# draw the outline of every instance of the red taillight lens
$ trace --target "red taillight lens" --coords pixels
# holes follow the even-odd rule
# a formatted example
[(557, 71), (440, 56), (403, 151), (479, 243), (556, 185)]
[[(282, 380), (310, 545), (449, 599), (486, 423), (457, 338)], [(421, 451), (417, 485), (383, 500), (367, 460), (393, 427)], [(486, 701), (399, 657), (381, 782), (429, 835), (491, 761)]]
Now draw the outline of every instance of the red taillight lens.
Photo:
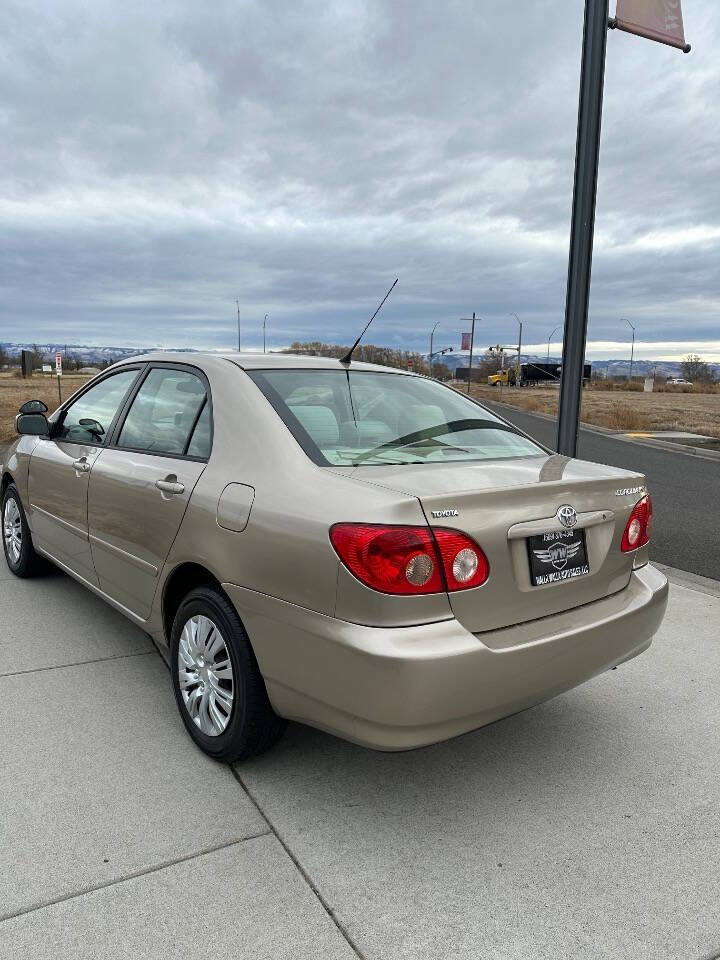
[(360, 581), (374, 589), (387, 593), (403, 595), (427, 594), (445, 591), (436, 546), (429, 528), (409, 526), (388, 526), (372, 524), (340, 523), (333, 526), (330, 531), (330, 539), (341, 560)]
[(480, 585), (487, 579), (489, 568), (484, 554), (477, 544), (467, 536), (456, 531), (417, 526), (390, 526), (373, 524), (341, 523), (333, 526), (330, 531), (330, 540), (343, 563), (361, 582), (378, 591), (398, 595), (417, 595), (464, 589)]
[(627, 552), (635, 550), (649, 543), (652, 531), (652, 504), (650, 496), (644, 496), (635, 506), (628, 520), (622, 539), (621, 550)]
[(458, 531), (450, 529), (439, 528), (433, 530), (441, 555), (448, 591), (462, 590), (482, 585), (489, 578), (489, 564), (483, 551), (470, 537)]

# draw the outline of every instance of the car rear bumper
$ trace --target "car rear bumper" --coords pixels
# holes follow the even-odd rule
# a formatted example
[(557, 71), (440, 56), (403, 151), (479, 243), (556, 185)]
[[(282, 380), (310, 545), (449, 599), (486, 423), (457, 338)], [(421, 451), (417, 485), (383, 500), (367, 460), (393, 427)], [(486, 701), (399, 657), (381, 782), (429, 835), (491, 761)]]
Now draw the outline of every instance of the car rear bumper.
[(247, 628), (274, 708), (280, 715), (322, 728), (354, 742), (384, 750), (410, 749), (453, 737), (553, 697), (646, 650), (664, 615), (668, 591), (667, 578), (650, 564), (632, 573), (628, 586), (617, 594), (566, 612), (485, 634), (471, 634), (453, 619), (431, 624), (400, 628), (377, 628), (344, 622), (229, 584), (224, 585)]

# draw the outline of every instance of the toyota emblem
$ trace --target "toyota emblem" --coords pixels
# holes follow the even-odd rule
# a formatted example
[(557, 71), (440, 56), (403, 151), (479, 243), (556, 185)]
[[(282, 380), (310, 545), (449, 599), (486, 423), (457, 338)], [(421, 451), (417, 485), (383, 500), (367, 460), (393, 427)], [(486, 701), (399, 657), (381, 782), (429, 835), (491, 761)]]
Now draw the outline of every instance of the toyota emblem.
[(569, 529), (575, 526), (577, 522), (577, 514), (575, 509), (571, 506), (566, 504), (559, 507), (557, 511), (556, 516), (559, 521), (564, 527)]

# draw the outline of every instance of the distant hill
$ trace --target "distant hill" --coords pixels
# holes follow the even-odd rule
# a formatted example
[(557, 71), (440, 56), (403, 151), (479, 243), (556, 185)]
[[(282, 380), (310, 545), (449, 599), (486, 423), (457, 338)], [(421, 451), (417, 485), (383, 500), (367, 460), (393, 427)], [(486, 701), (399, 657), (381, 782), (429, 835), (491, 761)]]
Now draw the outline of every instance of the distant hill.
[[(111, 364), (123, 359), (145, 353), (157, 348), (108, 347), (78, 344), (39, 343), (35, 344), (27, 343), (16, 343), (0, 342), (0, 347), (4, 348), (10, 357), (17, 357), (23, 349), (28, 350), (36, 346), (49, 357), (53, 357), (58, 352), (65, 354), (66, 348), (68, 355), (79, 357), (85, 366), (99, 366), (104, 362)], [(189, 350), (173, 348), (179, 352), (194, 352)]]

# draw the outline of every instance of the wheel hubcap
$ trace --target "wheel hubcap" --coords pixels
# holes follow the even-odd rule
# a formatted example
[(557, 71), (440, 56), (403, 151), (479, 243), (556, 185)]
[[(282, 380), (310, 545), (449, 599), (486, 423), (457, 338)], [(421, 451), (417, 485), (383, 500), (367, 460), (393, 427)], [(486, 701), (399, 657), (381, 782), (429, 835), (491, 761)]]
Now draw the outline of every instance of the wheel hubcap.
[(3, 537), (7, 555), (13, 565), (19, 562), (22, 546), (22, 527), (19, 507), (13, 498), (9, 498), (6, 502), (3, 519)]
[(217, 736), (224, 732), (230, 719), (234, 700), (234, 682), (232, 666), (228, 649), (223, 637), (216, 625), (207, 616), (197, 615), (190, 618), (183, 627), (178, 648), (178, 678), (184, 704), (189, 716), (202, 732), (209, 736)]

